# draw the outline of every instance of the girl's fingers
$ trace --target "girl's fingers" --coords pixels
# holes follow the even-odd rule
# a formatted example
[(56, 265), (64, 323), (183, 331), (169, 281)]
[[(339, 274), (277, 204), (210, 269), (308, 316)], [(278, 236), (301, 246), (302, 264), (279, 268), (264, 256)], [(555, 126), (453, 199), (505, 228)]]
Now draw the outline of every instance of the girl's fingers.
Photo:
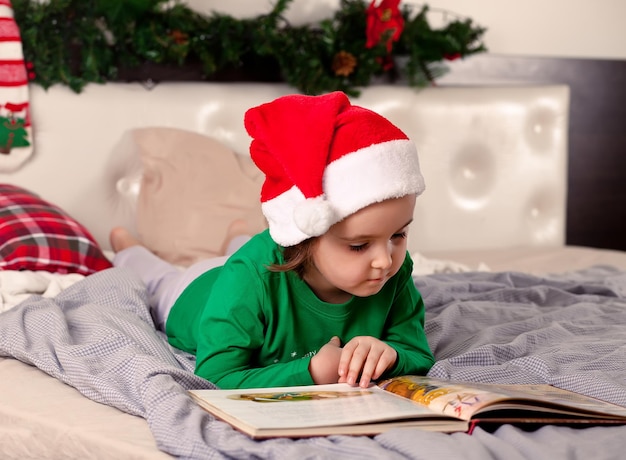
[(354, 386), (358, 382), (361, 387), (368, 387), (372, 379), (376, 380), (396, 361), (397, 353), (393, 348), (382, 342), (371, 337), (356, 337), (350, 341), (343, 347), (338, 368), (339, 377), (339, 382), (346, 383)]
[(369, 384), (373, 376), (375, 379), (376, 372), (379, 366), (381, 355), (382, 357), (384, 349), (374, 348), (370, 348), (368, 355), (362, 368), (361, 376), (359, 382), (359, 386), (366, 388)]

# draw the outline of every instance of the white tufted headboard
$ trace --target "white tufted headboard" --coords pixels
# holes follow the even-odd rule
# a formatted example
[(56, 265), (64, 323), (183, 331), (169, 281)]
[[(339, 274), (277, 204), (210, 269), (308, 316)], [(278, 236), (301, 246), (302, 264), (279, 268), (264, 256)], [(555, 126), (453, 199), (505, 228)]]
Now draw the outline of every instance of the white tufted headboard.
[[(501, 248), (523, 246), (562, 246), (565, 233), (567, 130), (570, 92), (566, 86), (505, 87), (443, 87), (418, 90), (406, 87), (381, 85), (366, 88), (354, 102), (377, 111), (398, 125), (417, 145), (428, 190), (418, 199), (409, 245), (410, 251)], [(241, 154), (247, 155), (249, 140), (242, 124), (245, 109), (295, 90), (282, 84), (222, 83), (162, 83), (149, 90), (138, 84), (90, 85), (79, 95), (64, 87), (54, 87), (46, 91), (37, 86), (30, 87), (34, 146), (34, 156), (17, 171), (0, 174), (0, 181), (24, 186), (63, 208), (89, 228), (99, 242), (108, 249), (108, 231), (114, 224), (133, 227), (134, 207), (140, 171), (139, 158), (123, 158), (118, 145), (127, 130), (140, 127), (161, 126), (182, 128), (214, 137)]]

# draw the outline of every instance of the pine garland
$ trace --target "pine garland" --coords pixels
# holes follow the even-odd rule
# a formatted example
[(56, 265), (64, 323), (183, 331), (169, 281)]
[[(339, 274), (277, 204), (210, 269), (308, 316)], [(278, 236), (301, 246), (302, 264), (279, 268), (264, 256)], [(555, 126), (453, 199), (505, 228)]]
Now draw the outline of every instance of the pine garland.
[(38, 0), (13, 0), (14, 16), (20, 28), (25, 59), (29, 64), (32, 82), (47, 88), (56, 84), (66, 85), (78, 93), (87, 84), (111, 81), (180, 79), (199, 80), (228, 80), (232, 78), (263, 81), (284, 81), (306, 94), (318, 94), (339, 89), (353, 95), (380, 77), (392, 82), (403, 78), (411, 86), (423, 86), (431, 83), (446, 71), (445, 60), (487, 51), (481, 40), (485, 29), (474, 24), (471, 19), (455, 19), (440, 29), (433, 29), (427, 19), (428, 5), (416, 12), (409, 6), (399, 7), (405, 24), (390, 53), (383, 40), (374, 47), (366, 48), (366, 28), (368, 4), (361, 0), (343, 0), (333, 16), (316, 24), (292, 26), (283, 16), (292, 0), (278, 0), (270, 13), (247, 19), (237, 19), (225, 14), (202, 15), (175, 0), (51, 0), (43, 3)]

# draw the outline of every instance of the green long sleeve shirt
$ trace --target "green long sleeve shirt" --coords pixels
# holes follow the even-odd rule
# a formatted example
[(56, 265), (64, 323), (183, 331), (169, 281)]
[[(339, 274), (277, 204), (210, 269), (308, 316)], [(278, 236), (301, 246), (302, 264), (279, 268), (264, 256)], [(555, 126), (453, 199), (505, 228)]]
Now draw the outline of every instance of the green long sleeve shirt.
[(397, 363), (384, 377), (413, 373), (424, 374), (435, 362), (424, 333), (424, 303), (411, 278), (413, 263), (408, 254), (399, 272), (387, 282), (378, 294), (368, 297), (353, 297), (344, 304), (331, 304), (319, 300), (305, 282), (293, 272), (271, 272), (266, 267), (271, 264), (283, 262), (282, 252), (265, 230), (254, 237), (222, 266), (206, 272), (191, 283), (174, 304), (166, 324), (166, 331), (171, 345), (196, 355), (196, 374), (223, 388), (247, 388), (314, 384), (308, 369), (311, 357), (336, 334), (344, 344), (356, 336), (374, 336), (384, 341), (397, 351)]

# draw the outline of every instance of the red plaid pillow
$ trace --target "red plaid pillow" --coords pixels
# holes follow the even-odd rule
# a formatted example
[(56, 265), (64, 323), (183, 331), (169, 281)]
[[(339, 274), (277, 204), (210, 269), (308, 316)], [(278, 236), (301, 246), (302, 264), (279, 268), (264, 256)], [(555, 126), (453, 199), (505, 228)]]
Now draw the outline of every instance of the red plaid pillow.
[(105, 256), (88, 230), (59, 208), (41, 199), (36, 195), (26, 190), (12, 185), (0, 184), (0, 270), (42, 270), (59, 273), (76, 273), (87, 275), (111, 267), (111, 263)]

